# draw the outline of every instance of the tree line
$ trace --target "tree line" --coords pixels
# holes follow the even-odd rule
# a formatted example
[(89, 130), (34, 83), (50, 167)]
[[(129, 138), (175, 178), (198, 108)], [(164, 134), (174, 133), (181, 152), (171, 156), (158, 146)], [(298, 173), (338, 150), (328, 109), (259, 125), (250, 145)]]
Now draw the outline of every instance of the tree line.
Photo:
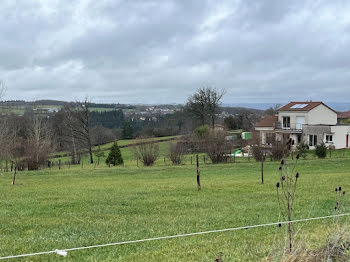
[[(98, 112), (90, 110), (92, 103), (88, 100), (65, 103), (58, 112), (47, 115), (38, 115), (28, 110), (22, 116), (16, 115), (4, 115), (0, 117), (1, 124), (0, 137), (2, 149), (0, 155), (2, 163), (7, 163), (7, 169), (9, 163), (18, 169), (28, 168), (34, 170), (46, 165), (52, 153), (59, 151), (67, 151), (71, 157), (71, 164), (79, 164), (82, 156), (88, 154), (90, 163), (94, 163), (94, 156), (93, 147), (123, 138), (128, 139), (138, 137), (148, 137), (187, 134), (192, 133), (198, 126), (207, 125), (213, 127), (218, 121), (222, 101), (225, 91), (209, 87), (199, 89), (188, 97), (186, 104), (178, 110), (171, 114), (162, 115), (160, 114), (141, 120), (133, 114), (126, 118), (122, 110), (118, 109), (110, 111)], [(244, 114), (238, 114), (220, 121), (229, 128), (250, 128), (253, 122), (252, 114), (244, 112)]]

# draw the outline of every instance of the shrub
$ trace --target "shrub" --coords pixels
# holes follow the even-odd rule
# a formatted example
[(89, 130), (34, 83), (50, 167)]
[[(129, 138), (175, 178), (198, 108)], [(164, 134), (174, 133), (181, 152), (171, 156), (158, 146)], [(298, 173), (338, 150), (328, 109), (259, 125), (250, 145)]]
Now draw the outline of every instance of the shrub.
[(264, 160), (264, 148), (262, 146), (258, 145), (252, 145), (251, 148), (252, 155), (256, 161), (260, 161)]
[(121, 152), (119, 147), (117, 143), (118, 142), (114, 142), (114, 144), (113, 144), (106, 160), (106, 164), (112, 164), (114, 166), (118, 165), (122, 165), (123, 164), (123, 160)]
[(168, 156), (170, 160), (171, 160), (173, 164), (177, 165), (182, 164), (183, 160), (183, 157), (186, 152), (186, 149), (183, 143), (177, 142), (179, 143), (170, 143), (169, 148), (169, 154)]
[(271, 149), (271, 155), (274, 160), (280, 160), (289, 154), (287, 153), (286, 149), (286, 146), (281, 142), (274, 142)]
[(327, 155), (327, 148), (325, 144), (323, 143), (321, 144), (316, 146), (315, 153), (317, 157), (318, 155), (318, 158), (325, 158)]
[(52, 148), (51, 144), (49, 140), (45, 140), (39, 141), (35, 139), (31, 138), (25, 141), (24, 148), (24, 157), (23, 161), (27, 163), (28, 170), (37, 170), (39, 169), (46, 164), (48, 159), (49, 159)]
[(197, 137), (198, 138), (203, 138), (208, 136), (209, 134), (209, 130), (210, 130), (208, 125), (204, 125), (197, 127), (195, 130), (195, 134)]
[(212, 130), (209, 135), (207, 140), (203, 141), (202, 146), (203, 151), (206, 153), (214, 164), (219, 163), (224, 163), (228, 161), (229, 160), (232, 148), (232, 142), (225, 139), (226, 137), (226, 132), (222, 131), (216, 131)]
[(309, 146), (303, 141), (297, 146), (297, 151), (302, 158), (305, 159), (306, 159), (308, 150), (309, 150)]
[(132, 148), (135, 158), (140, 160), (145, 166), (152, 166), (157, 159), (159, 154), (159, 149), (158, 144), (153, 141), (147, 141), (143, 139), (139, 139), (139, 142)]

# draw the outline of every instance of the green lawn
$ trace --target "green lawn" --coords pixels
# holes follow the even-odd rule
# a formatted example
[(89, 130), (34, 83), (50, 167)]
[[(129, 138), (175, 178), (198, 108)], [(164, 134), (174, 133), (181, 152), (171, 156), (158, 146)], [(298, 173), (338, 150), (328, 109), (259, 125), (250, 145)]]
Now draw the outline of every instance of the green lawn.
[[(109, 168), (102, 164), (95, 168), (89, 165), (77, 166), (69, 168), (27, 172), (19, 172), (16, 186), (11, 185), (11, 173), (1, 173), (0, 181), (0, 256), (35, 252), (154, 237), (273, 222), (278, 220), (279, 214), (276, 199), (276, 185), (279, 163), (266, 161), (265, 166), (265, 185), (260, 183), (260, 163), (245, 160), (237, 163), (216, 165), (208, 164), (201, 164), (201, 177), (202, 189), (199, 193), (196, 188), (195, 165), (173, 166), (160, 160), (155, 167), (137, 167), (126, 151), (121, 151), (127, 159), (125, 166)], [(173, 239), (71, 252), (65, 259), (54, 254), (28, 258), (18, 261), (214, 261), (219, 252), (223, 252), (223, 261), (264, 261), (270, 249), (283, 240), (285, 228), (267, 227), (262, 228)], [(341, 186), (350, 192), (350, 158), (334, 158), (322, 160), (301, 160), (299, 166), (300, 178), (295, 209), (294, 219), (328, 215), (332, 214), (335, 201), (334, 187)], [(324, 244), (324, 235), (332, 220), (307, 222), (303, 226), (301, 235), (308, 235), (307, 243), (315, 248)], [(344, 198), (343, 212), (350, 212), (348, 197)]]
[[(121, 148), (122, 155), (126, 165), (136, 165), (136, 161), (133, 155), (132, 147)], [(164, 157), (167, 157), (170, 143), (175, 142), (173, 141), (158, 142), (159, 152), (159, 158), (158, 163), (164, 163)], [(109, 153), (107, 149), (111, 148), (113, 143), (103, 144), (100, 148), (104, 150), (105, 157), (100, 158), (100, 163), (104, 163)], [(137, 143), (140, 140), (136, 139), (127, 139), (123, 140), (119, 140), (118, 143), (119, 146), (133, 144)], [(56, 163), (60, 160), (64, 163), (69, 162), (72, 158), (69, 156), (59, 157), (53, 158), (50, 160)], [(167, 136), (169, 137), (150, 138), (146, 140), (160, 141), (160, 140), (177, 138), (179, 136)], [(87, 154), (82, 157), (82, 161), (85, 164), (89, 164), (90, 160), (89, 156)], [(70, 152), (60, 152), (56, 155), (69, 155)], [(97, 157), (94, 155), (95, 162), (97, 162)], [(187, 157), (189, 162), (191, 157)], [(98, 149), (94, 146), (94, 150)], [(168, 161), (170, 160), (166, 160), (166, 162)]]

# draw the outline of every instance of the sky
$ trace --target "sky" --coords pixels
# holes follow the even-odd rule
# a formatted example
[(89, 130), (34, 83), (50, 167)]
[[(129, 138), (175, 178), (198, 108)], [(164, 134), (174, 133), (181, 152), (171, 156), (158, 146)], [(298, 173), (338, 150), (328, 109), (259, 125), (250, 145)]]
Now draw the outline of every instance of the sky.
[(0, 79), (7, 89), (3, 100), (16, 99), (32, 100), (41, 99), (53, 99), (71, 101), (80, 100), (87, 96), (94, 102), (127, 103), (184, 103), (195, 90), (202, 87), (210, 87), (227, 90), (222, 102), (227, 104), (244, 103), (280, 103), (296, 100), (347, 102), (350, 96), (350, 1), (260, 0), (214, 1), (170, 0), (149, 1), (145, 0), (15, 0), (0, 0)]

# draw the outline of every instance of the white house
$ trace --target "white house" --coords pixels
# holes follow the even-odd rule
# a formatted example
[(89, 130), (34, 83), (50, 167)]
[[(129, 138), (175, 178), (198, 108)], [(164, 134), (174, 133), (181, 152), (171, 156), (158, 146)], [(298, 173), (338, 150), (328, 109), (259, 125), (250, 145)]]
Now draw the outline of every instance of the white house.
[(274, 141), (283, 141), (281, 140), (292, 138), (297, 144), (303, 141), (307, 142), (311, 149), (323, 142), (328, 146), (334, 146), (336, 149), (349, 147), (350, 124), (339, 124), (337, 112), (322, 102), (290, 102), (290, 103), (282, 107), (278, 110), (277, 115), (271, 116), (267, 116), (255, 125), (255, 131), (259, 132), (260, 142), (263, 144), (268, 144)]

